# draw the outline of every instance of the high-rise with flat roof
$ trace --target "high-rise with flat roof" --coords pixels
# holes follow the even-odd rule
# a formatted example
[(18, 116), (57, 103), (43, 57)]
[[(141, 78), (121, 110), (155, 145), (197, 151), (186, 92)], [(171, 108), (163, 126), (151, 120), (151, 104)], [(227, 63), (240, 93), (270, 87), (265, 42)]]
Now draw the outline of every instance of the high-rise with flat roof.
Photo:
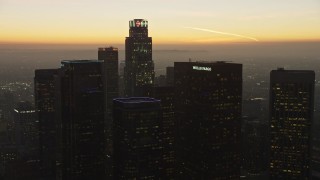
[(174, 149), (175, 141), (175, 132), (174, 105), (174, 87), (172, 86), (167, 86), (165, 87), (154, 87), (153, 92), (153, 97), (159, 100), (160, 100), (162, 115), (162, 130), (161, 135), (163, 150), (163, 165), (164, 179), (174, 179), (175, 175), (175, 153)]
[(107, 166), (108, 166), (107, 170), (107, 174), (109, 174), (110, 179), (112, 176), (112, 152), (113, 154), (112, 145), (112, 122), (113, 118), (112, 115), (113, 99), (119, 97), (119, 86), (118, 63), (118, 48), (112, 47), (109, 47), (105, 48), (99, 48), (98, 51), (98, 59), (103, 61), (103, 79), (105, 106), (105, 127), (106, 143), (107, 149), (106, 147)]
[(74, 60), (70, 61), (66, 60), (61, 63), (58, 75), (56, 78), (57, 112), (57, 121), (59, 129), (57, 133), (59, 152), (57, 156), (58, 174), (58, 179), (77, 180), (98, 179), (105, 179), (105, 155), (106, 151), (105, 138), (105, 123), (104, 116), (105, 108), (104, 103), (103, 80), (102, 68), (103, 62), (96, 60)]
[(114, 135), (113, 133), (114, 141), (114, 179), (163, 179), (162, 151), (163, 151), (161, 136), (162, 128), (161, 124), (162, 120), (162, 114), (160, 105), (160, 101), (152, 98), (140, 97), (133, 98), (118, 98), (114, 100)]
[(314, 97), (315, 75), (314, 71), (300, 70), (284, 70), (282, 67), (277, 70), (272, 70), (270, 74), (270, 161), (269, 165), (270, 171), (270, 179), (307, 179), (311, 178), (311, 170), (310, 166), (311, 158), (311, 126), (313, 118), (314, 106)]
[(145, 96), (144, 92), (145, 92), (144, 88), (151, 88), (154, 84), (154, 63), (152, 59), (152, 38), (148, 36), (148, 21), (144, 19), (136, 19), (129, 21), (129, 37), (126, 37), (125, 46), (125, 67), (124, 71), (125, 89), (125, 95), (130, 97)]
[(55, 105), (55, 89), (54, 76), (56, 76), (58, 71), (57, 69), (40, 69), (35, 71), (34, 84), (35, 100), (35, 104), (37, 119), (39, 122), (39, 154), (41, 173), (41, 177), (48, 179), (54, 179), (56, 175), (56, 170), (55, 166), (56, 160), (56, 131), (55, 112), (56, 114)]
[(175, 116), (176, 136), (177, 174), (177, 179), (240, 179), (240, 154), (241, 150), (240, 146), (241, 120), (242, 84), (242, 64), (219, 62), (174, 62), (175, 107)]

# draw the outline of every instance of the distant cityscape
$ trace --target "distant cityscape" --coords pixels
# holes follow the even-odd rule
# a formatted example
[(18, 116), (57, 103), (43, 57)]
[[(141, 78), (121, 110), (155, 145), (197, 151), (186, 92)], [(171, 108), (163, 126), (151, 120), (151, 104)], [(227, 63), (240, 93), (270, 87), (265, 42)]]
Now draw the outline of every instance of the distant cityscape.
[[(119, 59), (119, 47), (96, 47), (97, 59), (63, 60), (53, 67), (32, 70), (34, 79), (21, 76), (20, 80), (2, 79), (0, 85), (0, 179), (70, 180), (109, 179), (267, 179), (320, 179), (320, 123), (316, 120), (320, 119), (320, 89), (319, 70), (303, 66), (299, 69), (288, 69), (271, 61), (274, 70), (266, 72), (266, 67), (249, 59), (246, 63), (232, 62), (227, 59), (207, 61), (200, 58), (192, 58), (167, 64), (163, 63), (160, 68), (154, 63), (152, 39), (148, 32), (148, 21), (144, 19), (129, 20), (129, 36), (125, 38), (125, 52), (124, 60)], [(159, 54), (168, 53), (160, 50)]]

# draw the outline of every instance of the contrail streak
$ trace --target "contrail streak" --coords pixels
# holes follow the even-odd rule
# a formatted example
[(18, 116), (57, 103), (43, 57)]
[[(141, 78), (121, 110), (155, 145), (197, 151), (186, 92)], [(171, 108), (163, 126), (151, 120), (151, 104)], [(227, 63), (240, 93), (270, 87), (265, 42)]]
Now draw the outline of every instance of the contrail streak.
[(242, 35), (230, 33), (217, 31), (212, 30), (208, 29), (205, 29), (193, 27), (183, 27), (186, 28), (196, 30), (208, 32), (219, 34), (232, 36), (244, 38), (256, 41), (260, 41), (259, 40), (255, 38)]

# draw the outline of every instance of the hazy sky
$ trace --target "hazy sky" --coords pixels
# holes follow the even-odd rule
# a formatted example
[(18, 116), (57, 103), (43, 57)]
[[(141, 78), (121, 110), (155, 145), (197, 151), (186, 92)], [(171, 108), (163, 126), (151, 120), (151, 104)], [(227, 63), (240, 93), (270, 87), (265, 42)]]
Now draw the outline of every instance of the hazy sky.
[(149, 22), (149, 35), (153, 37), (153, 42), (159, 44), (193, 44), (240, 42), (249, 42), (256, 43), (268, 41), (320, 41), (320, 0), (0, 0), (0, 43), (90, 43), (123, 44), (125, 38), (128, 34), (128, 21), (135, 18), (146, 18)]

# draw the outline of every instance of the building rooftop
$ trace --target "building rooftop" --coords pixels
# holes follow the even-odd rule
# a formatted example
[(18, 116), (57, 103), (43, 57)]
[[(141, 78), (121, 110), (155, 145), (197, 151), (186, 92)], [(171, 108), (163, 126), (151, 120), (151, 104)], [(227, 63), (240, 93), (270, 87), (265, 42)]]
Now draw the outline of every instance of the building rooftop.
[(186, 61), (184, 62), (173, 62), (176, 64), (187, 64), (202, 65), (243, 65), (239, 63), (235, 63), (231, 61)]
[(97, 49), (100, 51), (118, 51), (118, 48), (116, 48), (112, 46), (108, 47), (104, 47), (103, 48), (101, 47)]
[(140, 103), (146, 103), (155, 102), (159, 102), (161, 101), (153, 98), (145, 97), (130, 97), (128, 98), (118, 98), (114, 99), (114, 101), (122, 103), (127, 103), (131, 104)]
[(61, 63), (64, 64), (72, 64), (87, 63), (100, 63), (104, 61), (96, 60), (62, 60)]

